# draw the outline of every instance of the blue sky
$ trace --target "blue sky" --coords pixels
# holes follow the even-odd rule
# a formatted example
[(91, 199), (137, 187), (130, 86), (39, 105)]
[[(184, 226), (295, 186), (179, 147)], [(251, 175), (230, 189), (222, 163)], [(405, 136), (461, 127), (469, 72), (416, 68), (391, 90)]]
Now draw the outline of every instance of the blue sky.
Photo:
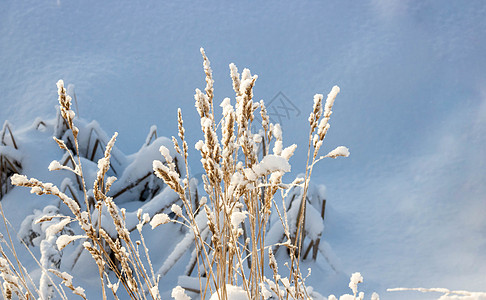
[[(188, 136), (194, 141), (198, 140), (199, 127), (193, 103), (194, 89), (205, 85), (199, 48), (205, 47), (214, 71), (216, 99), (233, 96), (228, 64), (234, 62), (240, 70), (247, 67), (258, 76), (254, 98), (269, 101), (281, 92), (302, 112), (282, 120), (284, 143), (301, 145), (292, 162), (295, 174), (303, 170), (307, 140), (307, 119), (315, 92), (327, 94), (334, 84), (342, 87), (334, 108), (326, 151), (343, 144), (350, 148), (351, 155), (348, 159), (323, 161), (316, 170), (314, 181), (326, 184), (335, 222), (328, 228), (330, 243), (347, 272), (361, 271), (365, 277), (389, 287), (398, 285), (443, 286), (459, 289), (479, 289), (485, 286), (486, 256), (485, 148), (486, 143), (486, 4), (482, 1), (352, 1), (305, 2), (277, 1), (236, 3), (179, 1), (174, 3), (139, 1), (50, 1), (3, 1), (0, 7), (0, 121), (9, 120), (17, 129), (37, 118), (52, 118), (55, 104), (57, 79), (74, 84), (81, 117), (97, 120), (108, 133), (119, 131), (118, 147), (126, 153), (135, 152), (144, 141), (151, 124), (157, 124), (159, 135), (175, 135), (177, 107), (182, 107)], [(196, 157), (193, 168), (197, 173)]]

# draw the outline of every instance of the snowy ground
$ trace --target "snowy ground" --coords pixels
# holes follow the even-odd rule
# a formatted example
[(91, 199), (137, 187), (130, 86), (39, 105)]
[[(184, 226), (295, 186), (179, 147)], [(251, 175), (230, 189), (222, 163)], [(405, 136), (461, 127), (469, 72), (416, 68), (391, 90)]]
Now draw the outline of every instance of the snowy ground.
[[(313, 180), (326, 184), (328, 193), (326, 239), (339, 259), (343, 274), (361, 271), (369, 295), (375, 289), (386, 299), (409, 298), (418, 294), (384, 292), (384, 288), (402, 286), (446, 287), (450, 289), (484, 290), (486, 269), (485, 139), (486, 133), (486, 5), (481, 1), (365, 1), (352, 6), (341, 3), (285, 3), (279, 2), (228, 4), (221, 1), (206, 4), (183, 1), (171, 3), (135, 1), (121, 5), (115, 1), (5, 1), (0, 4), (0, 121), (9, 119), (15, 130), (28, 126), (37, 117), (52, 119), (57, 98), (55, 84), (59, 78), (75, 85), (80, 117), (97, 120), (107, 133), (120, 132), (117, 145), (126, 153), (137, 152), (151, 125), (156, 124), (162, 136), (175, 135), (177, 106), (182, 108), (187, 128), (199, 128), (193, 103), (194, 88), (205, 86), (199, 47), (203, 46), (212, 62), (217, 100), (233, 94), (227, 65), (232, 61), (240, 68), (248, 67), (259, 76), (254, 97), (273, 103), (274, 112), (280, 112), (285, 141), (303, 145), (291, 161), (294, 175), (305, 162), (306, 124), (314, 93), (327, 93), (335, 83), (341, 87), (334, 110), (330, 134), (326, 140), (329, 150), (338, 145), (347, 145), (352, 153), (348, 159), (325, 161), (317, 169)], [(49, 180), (47, 156), (45, 162), (32, 162), (28, 175)], [(37, 203), (24, 202), (26, 206), (5, 203), (9, 215), (16, 216), (23, 209), (31, 210)], [(45, 137), (38, 136), (38, 143), (28, 142), (42, 150)], [(198, 130), (188, 131), (189, 138), (196, 141)], [(347, 292), (347, 281), (341, 279), (343, 291)], [(281, 99), (288, 110), (280, 110)]]

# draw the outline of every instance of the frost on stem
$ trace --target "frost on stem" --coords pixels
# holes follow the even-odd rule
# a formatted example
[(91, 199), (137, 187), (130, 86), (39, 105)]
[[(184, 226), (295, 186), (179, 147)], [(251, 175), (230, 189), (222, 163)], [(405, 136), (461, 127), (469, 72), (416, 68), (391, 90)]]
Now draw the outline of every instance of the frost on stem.
[(85, 291), (83, 288), (79, 287), (74, 287), (72, 282), (73, 276), (69, 274), (66, 272), (61, 272), (57, 270), (53, 269), (49, 269), (49, 272), (53, 273), (53, 274), (62, 279), (62, 284), (71, 289), (73, 293), (83, 298), (84, 299), (86, 299)]
[(15, 174), (11, 177), (11, 181), (13, 185), (22, 186), (31, 188), (31, 193), (34, 193), (38, 195), (47, 194), (55, 195), (63, 201), (70, 209), (76, 217), (77, 220), (81, 220), (81, 211), (79, 206), (77, 202), (63, 193), (55, 186), (51, 183), (44, 183), (34, 178), (29, 179), (24, 175)]

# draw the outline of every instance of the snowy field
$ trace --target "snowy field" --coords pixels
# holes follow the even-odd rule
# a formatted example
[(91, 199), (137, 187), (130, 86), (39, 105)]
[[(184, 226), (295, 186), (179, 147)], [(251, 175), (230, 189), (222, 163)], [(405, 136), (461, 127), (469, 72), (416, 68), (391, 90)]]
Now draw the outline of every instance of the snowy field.
[[(486, 46), (486, 3), (482, 1), (428, 1), (370, 0), (357, 3), (272, 1), (231, 4), (221, 1), (211, 3), (136, 1), (121, 3), (114, 1), (8, 1), (0, 2), (0, 122), (8, 121), (26, 152), (24, 174), (60, 185), (62, 180), (46, 170), (50, 161), (61, 157), (48, 131), (33, 133), (31, 125), (37, 117), (48, 122), (56, 117), (57, 81), (62, 78), (76, 94), (78, 115), (87, 121), (96, 120), (109, 137), (118, 130), (117, 147), (121, 157), (128, 157), (127, 165), (144, 142), (152, 125), (157, 125), (157, 135), (169, 137), (177, 133), (177, 108), (181, 107), (190, 145), (200, 139), (199, 118), (194, 107), (194, 89), (206, 86), (199, 47), (205, 48), (214, 72), (216, 101), (234, 96), (228, 66), (232, 61), (241, 69), (246, 67), (259, 76), (255, 88), (255, 100), (264, 99), (274, 121), (281, 123), (285, 144), (297, 143), (299, 147), (291, 160), (293, 176), (303, 172), (307, 153), (308, 119), (315, 93), (327, 94), (335, 84), (342, 88), (334, 107), (331, 128), (324, 147), (329, 151), (342, 144), (350, 148), (350, 158), (323, 161), (314, 169), (313, 182), (326, 185), (327, 205), (323, 239), (328, 245), (336, 271), (321, 261), (308, 282), (324, 295), (349, 293), (349, 275), (359, 271), (365, 279), (360, 288), (369, 298), (374, 290), (384, 299), (419, 299), (425, 296), (417, 292), (385, 292), (388, 287), (442, 287), (454, 290), (486, 291)], [(16, 188), (1, 202), (8, 217), (18, 227), (24, 217), (50, 203), (44, 198), (32, 197), (26, 189)], [(154, 251), (160, 251), (154, 262), (158, 269), (170, 250), (160, 246), (168, 243), (153, 233)], [(89, 265), (76, 271), (85, 288), (99, 283), (88, 275), (98, 270)], [(202, 172), (196, 150), (191, 146), (193, 175)], [(169, 291), (178, 283), (168, 275), (160, 290)], [(173, 268), (174, 275), (185, 267)]]

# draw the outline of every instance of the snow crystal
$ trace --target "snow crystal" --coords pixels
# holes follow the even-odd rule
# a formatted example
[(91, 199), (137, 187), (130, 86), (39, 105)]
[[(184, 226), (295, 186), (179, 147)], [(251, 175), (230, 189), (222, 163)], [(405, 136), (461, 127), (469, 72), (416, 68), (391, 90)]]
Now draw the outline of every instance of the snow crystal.
[(173, 289), (172, 290), (171, 297), (175, 299), (176, 300), (190, 300), (191, 298), (185, 294), (185, 291), (181, 286), (177, 286)]
[(154, 216), (150, 222), (150, 224), (152, 228), (153, 229), (162, 224), (165, 224), (171, 221), (168, 215), (164, 213), (159, 213)]
[(247, 89), (251, 86), (252, 80), (250, 79), (244, 79), (246, 80), (242, 80), (240, 84), (240, 90), (239, 90), (241, 94), (245, 94)]
[(286, 159), (289, 160), (292, 155), (293, 155), (295, 150), (297, 147), (297, 145), (295, 144), (290, 145), (292, 146), (287, 147), (283, 150), (282, 151), (281, 156)]
[(290, 164), (288, 162), (284, 157), (273, 155), (268, 155), (263, 158), (263, 160), (258, 164), (268, 172), (281, 171), (286, 172), (290, 172), (291, 168)]
[(244, 212), (233, 212), (231, 215), (231, 223), (234, 228), (237, 228), (245, 219), (247, 214), (248, 214), (245, 210)]
[[(266, 155), (261, 162), (255, 165), (251, 169), (247, 168), (243, 169), (245, 177), (251, 181), (255, 180), (259, 177), (270, 173), (279, 172), (290, 172), (291, 167), (286, 158), (276, 155)], [(234, 180), (239, 180), (236, 176)]]
[(230, 98), (226, 97), (227, 98), (224, 98), (220, 105), (220, 107), (224, 108), (223, 109), (229, 105), (230, 105)]
[(223, 112), (223, 116), (225, 116), (232, 111), (233, 111), (233, 107), (230, 102), (230, 98), (225, 98), (220, 105), (221, 108), (222, 106)]
[(273, 149), (273, 153), (276, 155), (281, 155), (283, 144), (281, 140), (276, 140)]
[(275, 138), (281, 140), (282, 138), (282, 130), (280, 124), (279, 125), (278, 123), (273, 126), (273, 134)]
[(169, 168), (160, 161), (158, 160), (154, 160), (152, 164), (153, 166), (153, 170), (161, 169), (162, 170), (167, 173), (171, 172), (170, 171)]
[(116, 293), (118, 289), (119, 285), (119, 282), (113, 284), (109, 283), (108, 282), (107, 287), (111, 289)]
[(236, 186), (241, 183), (244, 179), (243, 175), (241, 173), (237, 172), (233, 174), (231, 178), (231, 184), (232, 186)]
[[(253, 170), (251, 169), (247, 168), (243, 170), (244, 173), (246, 178), (250, 180), (251, 181), (252, 181), (256, 180), (257, 176)], [(256, 167), (255, 165), (254, 168)]]
[(195, 145), (195, 149), (199, 151), (201, 151), (202, 148), (204, 144), (205, 143), (201, 140), (199, 140)]
[(331, 91), (327, 96), (325, 107), (324, 115), (327, 116), (331, 114), (331, 109), (334, 103), (335, 99), (337, 95), (340, 91), (340, 89), (338, 86), (334, 86)]
[(179, 182), (180, 178), (179, 173), (175, 171), (170, 171), (169, 170), (168, 175), (171, 177), (175, 179), (176, 179), (177, 182)]
[(231, 77), (235, 77), (238, 78), (239, 76), (237, 68), (235, 64), (234, 63), (230, 63), (229, 65)]
[(171, 209), (171, 211), (175, 213), (177, 216), (181, 217), (182, 215), (182, 210), (180, 206), (176, 204), (172, 204)]
[(11, 178), (11, 181), (12, 185), (20, 185), (27, 184), (29, 181), (25, 175), (14, 174)]
[(60, 277), (65, 285), (72, 286), (72, 282), (73, 276), (66, 272), (55, 272), (56, 276)]
[(363, 278), (359, 272), (354, 272), (356, 273), (353, 273), (350, 279), (349, 287), (353, 292), (355, 294), (358, 292), (357, 287), (358, 283), (359, 283), (363, 282)]
[(73, 291), (73, 293), (80, 296), (84, 298), (86, 298), (86, 296), (84, 292), (85, 292), (84, 288), (80, 287), (76, 287)]
[(340, 156), (347, 157), (350, 155), (349, 149), (348, 148), (343, 146), (339, 146), (330, 152), (326, 155), (328, 157), (335, 158)]
[(148, 213), (144, 213), (142, 217), (143, 224), (144, 224), (148, 223), (150, 219), (150, 215)]
[(201, 127), (204, 128), (210, 127), (212, 124), (212, 123), (211, 119), (206, 117), (202, 117), (200, 121)]
[(59, 251), (60, 251), (64, 248), (70, 243), (75, 240), (83, 238), (86, 238), (86, 236), (82, 235), (76, 235), (72, 236), (68, 235), (61, 235), (61, 236), (57, 238), (56, 243), (57, 246)]
[(32, 187), (30, 193), (34, 194), (41, 195), (43, 190), (41, 189), (43, 188), (37, 187)]
[(170, 154), (170, 152), (168, 148), (162, 145), (163, 146), (160, 146), (159, 150), (160, 152), (166, 160), (166, 161), (170, 163), (171, 161), (172, 163), (172, 158)]
[(57, 83), (56, 83), (58, 90), (61, 90), (64, 86), (64, 82), (61, 78), (60, 81), (59, 79)]
[(312, 139), (313, 145), (317, 145), (316, 144), (319, 139), (319, 135), (315, 134), (313, 137), (313, 141)]
[(69, 218), (65, 218), (59, 222), (48, 227), (46, 231), (46, 236), (49, 236), (54, 235), (63, 230), (66, 225), (71, 222), (71, 219)]
[(106, 184), (107, 186), (111, 186), (117, 179), (117, 177), (113, 176), (111, 176), (106, 179)]
[(248, 68), (244, 68), (244, 69), (241, 75), (241, 80), (246, 80), (251, 79), (251, 72)]
[(103, 157), (98, 160), (98, 169), (101, 173), (101, 171), (109, 168), (110, 161), (108, 157)]

